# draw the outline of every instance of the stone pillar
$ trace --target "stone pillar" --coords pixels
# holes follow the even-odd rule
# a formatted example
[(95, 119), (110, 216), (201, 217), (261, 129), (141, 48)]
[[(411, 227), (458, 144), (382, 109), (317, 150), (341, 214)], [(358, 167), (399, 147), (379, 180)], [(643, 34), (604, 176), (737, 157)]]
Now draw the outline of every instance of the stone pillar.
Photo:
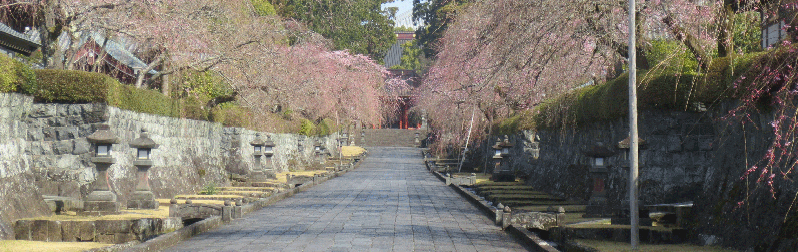
[(114, 193), (110, 191), (109, 179), (107, 171), (112, 164), (113, 163), (96, 163), (97, 171), (97, 179), (92, 184), (92, 192), (85, 197), (84, 204), (84, 210), (80, 213), (83, 215), (100, 215), (115, 214), (119, 212), (121, 207), (117, 201), (117, 197)]
[(151, 166), (137, 166), (138, 170), (137, 173), (138, 183), (132, 199), (128, 201), (127, 205), (128, 209), (156, 209), (159, 207), (159, 203), (152, 192), (148, 182), (148, 171)]

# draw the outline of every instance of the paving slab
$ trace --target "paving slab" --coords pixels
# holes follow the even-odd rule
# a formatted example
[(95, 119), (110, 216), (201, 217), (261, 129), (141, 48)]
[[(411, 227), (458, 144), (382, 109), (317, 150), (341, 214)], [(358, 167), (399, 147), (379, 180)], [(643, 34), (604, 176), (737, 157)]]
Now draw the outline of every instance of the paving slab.
[(195, 236), (168, 249), (172, 251), (525, 251), (526, 249), (514, 240), (456, 192), (426, 171), (418, 148), (400, 147), (374, 147), (369, 149), (370, 154), (357, 169), (247, 215), (228, 224)]

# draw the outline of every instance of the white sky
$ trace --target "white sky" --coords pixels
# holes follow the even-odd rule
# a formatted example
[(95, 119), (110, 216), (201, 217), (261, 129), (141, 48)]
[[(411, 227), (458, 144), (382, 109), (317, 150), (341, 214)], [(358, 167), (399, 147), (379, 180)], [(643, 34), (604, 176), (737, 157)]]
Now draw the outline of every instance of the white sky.
[[(383, 10), (388, 7), (398, 7), (399, 9), (397, 12), (397, 16), (409, 11), (410, 12), (412, 12), (413, 5), (413, 1), (411, 0), (398, 0), (394, 2), (382, 4), (382, 8)], [(401, 20), (395, 20), (396, 24), (397, 25), (401, 25)], [(407, 26), (412, 26), (412, 23), (408, 24), (404, 24)]]

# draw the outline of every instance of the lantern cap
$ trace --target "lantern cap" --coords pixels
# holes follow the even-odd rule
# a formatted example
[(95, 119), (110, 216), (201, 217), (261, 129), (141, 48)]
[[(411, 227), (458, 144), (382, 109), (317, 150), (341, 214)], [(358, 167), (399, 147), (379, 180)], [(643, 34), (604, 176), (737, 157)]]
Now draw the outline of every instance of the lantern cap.
[(268, 147), (274, 147), (276, 146), (274, 142), (271, 140), (271, 136), (267, 136), (267, 140), (265, 141), (263, 146)]
[(129, 146), (135, 148), (146, 148), (153, 149), (158, 148), (159, 145), (154, 142), (150, 137), (149, 139), (149, 135), (145, 129), (142, 129), (139, 138), (137, 138), (133, 140), (129, 143)]
[(265, 141), (261, 138), (261, 134), (260, 133), (256, 133), (256, 136), (254, 140), (250, 142), (250, 145), (255, 146), (261, 146), (265, 145)]
[(501, 147), (512, 147), (513, 145), (511, 144), (507, 135), (504, 135), (504, 139), (501, 143)]
[(96, 131), (87, 137), (87, 140), (92, 143), (99, 144), (117, 144), (119, 141), (118, 137), (114, 133), (110, 131), (110, 128), (108, 124), (99, 124)]
[[(630, 137), (628, 137), (623, 140), (617, 143), (617, 148), (622, 149), (629, 149), (630, 147)], [(638, 137), (638, 146), (641, 147), (645, 147), (647, 144), (647, 142), (643, 139)]]
[(501, 150), (502, 148), (502, 142), (500, 138), (497, 138), (496, 143), (491, 147), (495, 150)]

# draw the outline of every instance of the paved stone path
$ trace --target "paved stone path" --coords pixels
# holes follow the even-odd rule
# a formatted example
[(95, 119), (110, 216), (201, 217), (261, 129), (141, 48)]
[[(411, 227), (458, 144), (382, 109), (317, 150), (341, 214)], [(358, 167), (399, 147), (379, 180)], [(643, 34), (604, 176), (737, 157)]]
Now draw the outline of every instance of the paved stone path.
[(526, 250), (452, 189), (447, 187), (425, 169), (418, 149), (412, 148), (383, 147), (370, 149), (370, 155), (358, 168), (344, 175), (321, 184), (213, 230), (200, 234), (185, 242), (173, 246), (169, 250), (188, 251), (522, 251)]

